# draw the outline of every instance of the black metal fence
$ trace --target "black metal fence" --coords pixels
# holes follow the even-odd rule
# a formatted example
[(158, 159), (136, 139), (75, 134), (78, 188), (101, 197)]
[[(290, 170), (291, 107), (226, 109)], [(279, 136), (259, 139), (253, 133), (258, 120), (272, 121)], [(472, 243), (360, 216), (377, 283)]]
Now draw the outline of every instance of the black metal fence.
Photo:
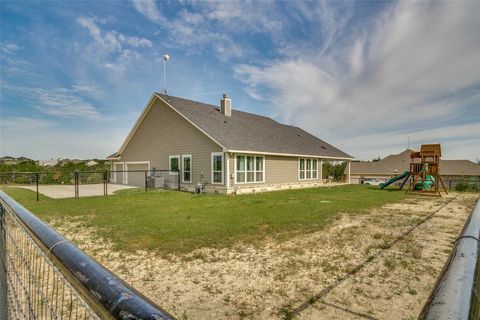
[(429, 299), (420, 314), (419, 319), (431, 320), (462, 319), (480, 319), (480, 203), (478, 199), (477, 202), (461, 234), (457, 239), (450, 257), (440, 275)]
[(67, 240), (2, 191), (0, 191), (0, 319), (153, 319), (172, 319), (174, 318), (79, 249), (74, 244)]
[(65, 194), (60, 197), (73, 197), (77, 198), (87, 195), (98, 195), (109, 196), (109, 184), (121, 184), (141, 188), (146, 191), (150, 189), (165, 189), (180, 190), (180, 175), (178, 171), (164, 170), (158, 170), (155, 169), (151, 170), (91, 171), (67, 171), (45, 172), (4, 172), (0, 173), (0, 185), (9, 185), (27, 187), (36, 192), (36, 198), (39, 202), (41, 190), (42, 186), (64, 186), (56, 192)]

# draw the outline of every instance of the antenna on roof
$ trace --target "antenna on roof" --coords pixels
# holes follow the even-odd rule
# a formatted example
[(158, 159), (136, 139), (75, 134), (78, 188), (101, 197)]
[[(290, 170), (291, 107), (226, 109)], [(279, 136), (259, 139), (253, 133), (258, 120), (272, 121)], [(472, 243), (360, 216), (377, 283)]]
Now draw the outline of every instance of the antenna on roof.
[(168, 54), (164, 54), (163, 57), (164, 74), (163, 81), (163, 88), (162, 93), (167, 94), (166, 81), (166, 63), (170, 58)]

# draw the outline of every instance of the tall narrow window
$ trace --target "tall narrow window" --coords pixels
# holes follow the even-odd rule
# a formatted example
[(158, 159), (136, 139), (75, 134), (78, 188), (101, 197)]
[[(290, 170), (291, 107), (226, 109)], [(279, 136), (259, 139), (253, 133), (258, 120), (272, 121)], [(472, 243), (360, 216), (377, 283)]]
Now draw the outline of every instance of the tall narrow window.
[(305, 159), (300, 159), (299, 162), (300, 160), (299, 167), (299, 177), (301, 180), (305, 179)]
[(240, 156), (240, 155), (236, 157), (236, 183), (264, 182), (264, 157), (254, 156)]
[(246, 170), (245, 162), (246, 160), (244, 156), (237, 156), (236, 166), (237, 174), (237, 182), (239, 183), (243, 183), (246, 181), (246, 177), (245, 168)]
[(212, 183), (217, 184), (222, 184), (223, 182), (223, 154), (221, 153), (212, 153)]
[(183, 159), (182, 168), (182, 178), (183, 182), (192, 182), (192, 156), (190, 155), (182, 155), (182, 161)]
[(306, 159), (306, 179), (311, 179), (311, 159)]
[(256, 181), (263, 181), (263, 172), (264, 174), (263, 167), (263, 158), (259, 157), (256, 157), (256, 163), (255, 172), (256, 176), (255, 177)]
[(170, 174), (178, 174), (179, 168), (180, 156), (178, 155), (171, 155), (173, 156), (169, 156), (169, 164)]
[(317, 179), (318, 176), (317, 159), (299, 159), (299, 179), (302, 180), (306, 180)]

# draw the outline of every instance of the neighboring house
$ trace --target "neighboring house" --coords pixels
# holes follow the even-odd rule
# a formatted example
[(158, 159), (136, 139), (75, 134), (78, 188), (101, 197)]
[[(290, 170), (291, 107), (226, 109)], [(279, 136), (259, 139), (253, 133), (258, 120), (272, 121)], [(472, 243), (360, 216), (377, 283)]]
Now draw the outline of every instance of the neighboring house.
[(5, 156), (0, 158), (0, 163), (4, 164), (9, 165), (17, 164), (19, 162), (16, 158), (9, 156)]
[(38, 165), (46, 167), (54, 166), (58, 164), (58, 161), (56, 160), (50, 159), (52, 160), (39, 160), (37, 161)]
[(66, 158), (61, 158), (57, 159), (59, 165), (63, 165), (62, 166), (71, 162), (73, 160)]
[[(378, 180), (385, 181), (408, 170), (409, 170), (410, 158), (411, 150), (406, 150), (399, 154), (390, 155), (379, 161), (369, 162), (351, 162), (351, 183), (362, 183), (366, 180), (374, 178)], [(440, 160), (439, 172), (446, 187), (452, 189), (459, 182), (468, 182), (474, 184), (480, 185), (480, 165), (468, 160)], [(396, 185), (400, 185), (402, 181), (397, 181)]]
[(90, 160), (84, 164), (87, 164), (85, 165), (89, 167), (93, 166), (98, 165), (98, 162), (97, 162), (93, 160)]
[(321, 165), (323, 160), (336, 161), (351, 161), (353, 157), (297, 127), (281, 124), (270, 118), (236, 110), (232, 110), (231, 99), (224, 95), (219, 107), (176, 97), (154, 93), (118, 152), (108, 157), (112, 170), (117, 172), (112, 175), (112, 182), (143, 186), (145, 182), (144, 174), (124, 171), (135, 170), (163, 169), (170, 170), (172, 175), (179, 169), (182, 189), (192, 191), (199, 184), (206, 184), (206, 192), (236, 193), (316, 186), (322, 183)]

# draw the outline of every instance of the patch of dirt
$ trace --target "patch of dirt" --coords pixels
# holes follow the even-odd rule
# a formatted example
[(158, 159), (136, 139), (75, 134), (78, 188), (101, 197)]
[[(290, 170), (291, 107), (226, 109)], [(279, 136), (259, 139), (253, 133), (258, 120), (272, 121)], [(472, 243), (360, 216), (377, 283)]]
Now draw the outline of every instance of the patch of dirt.
[(320, 231), (280, 242), (269, 239), (255, 245), (238, 245), (231, 248), (219, 249), (203, 248), (181, 256), (171, 255), (163, 256), (154, 252), (140, 251), (129, 253), (113, 251), (111, 243), (96, 236), (94, 229), (83, 228), (81, 221), (62, 220), (53, 222), (54, 227), (107, 267), (179, 319), (367, 319), (413, 319), (417, 317), (427, 298), (452, 248), (452, 243), (461, 231), (478, 195), (472, 194), (450, 194), (442, 198), (412, 197), (401, 203), (391, 204), (364, 214), (343, 215)]

